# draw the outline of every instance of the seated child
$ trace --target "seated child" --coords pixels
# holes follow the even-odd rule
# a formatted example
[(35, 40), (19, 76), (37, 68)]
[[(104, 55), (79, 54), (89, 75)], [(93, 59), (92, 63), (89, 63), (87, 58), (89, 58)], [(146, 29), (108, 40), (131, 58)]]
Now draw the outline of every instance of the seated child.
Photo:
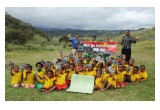
[(79, 61), (78, 66), (76, 69), (76, 73), (77, 73), (81, 75), (85, 75), (86, 73), (86, 72), (85, 68), (84, 68), (82, 63), (80, 62)]
[(139, 80), (140, 76), (139, 75), (139, 67), (138, 66), (134, 66), (133, 69), (133, 73), (131, 74), (131, 78), (130, 79), (132, 84), (136, 84)]
[(114, 69), (112, 66), (108, 67), (109, 75), (109, 76), (106, 87), (105, 87), (101, 89), (102, 91), (106, 90), (110, 88), (116, 88), (116, 77)]
[(34, 88), (35, 86), (34, 82), (35, 84), (34, 79), (35, 79), (34, 72), (32, 70), (32, 66), (27, 66), (26, 69), (27, 70), (23, 72), (23, 82), (22, 86), (25, 88)]
[(66, 81), (66, 82), (69, 87), (71, 80), (72, 74), (76, 74), (75, 65), (76, 64), (71, 63), (70, 66), (68, 78)]
[(118, 72), (117, 70), (115, 75), (116, 77), (116, 84), (117, 88), (122, 88), (126, 86), (126, 82), (124, 82), (125, 80), (126, 70), (125, 72), (124, 67), (122, 63), (119, 63), (118, 66)]
[[(43, 64), (39, 62), (36, 63), (36, 68), (37, 69), (34, 74), (35, 74), (36, 87), (40, 89), (44, 83), (45, 81), (45, 74), (46, 73), (45, 70), (42, 69), (43, 68)], [(40, 88), (39, 87), (40, 87)]]
[(133, 72), (134, 63), (134, 59), (132, 57), (129, 61), (128, 67), (126, 68), (126, 72), (127, 72), (125, 81), (127, 82), (131, 82), (130, 79), (131, 75)]
[(11, 77), (12, 75), (11, 85), (15, 88), (16, 88), (20, 87), (22, 80), (22, 72), (19, 71), (19, 66), (18, 65), (14, 65), (12, 69), (11, 67)]
[(45, 77), (45, 81), (43, 86), (40, 90), (43, 92), (49, 93), (50, 92), (54, 90), (55, 89), (56, 89), (55, 83), (56, 79), (56, 76), (55, 78), (54, 74), (52, 70), (48, 70), (47, 73), (47, 75)]
[(56, 88), (59, 90), (67, 89), (68, 85), (67, 85), (66, 81), (68, 78), (68, 73), (66, 73), (64, 72), (64, 68), (63, 68), (59, 65), (57, 65), (56, 68), (56, 70), (58, 74), (56, 82)]
[(98, 70), (97, 68), (96, 73), (96, 75), (94, 87), (94, 90), (98, 90), (102, 89), (103, 85), (103, 81), (102, 70)]
[(96, 71), (94, 71), (94, 68), (92, 64), (88, 64), (86, 75), (91, 76), (96, 76)]
[(142, 65), (140, 67), (140, 74), (139, 72), (140, 78), (141, 83), (142, 82), (146, 80), (147, 78), (147, 73), (145, 69), (145, 67), (146, 66)]

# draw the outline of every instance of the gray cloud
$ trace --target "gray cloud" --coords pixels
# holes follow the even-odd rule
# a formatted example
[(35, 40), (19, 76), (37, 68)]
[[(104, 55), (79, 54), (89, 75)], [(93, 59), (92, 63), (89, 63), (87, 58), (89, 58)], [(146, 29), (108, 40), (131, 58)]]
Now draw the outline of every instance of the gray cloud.
[(90, 29), (101, 29), (105, 30), (120, 29), (133, 29), (131, 28), (137, 29), (143, 27), (151, 27), (155, 25), (155, 9), (151, 7), (140, 7), (142, 8), (135, 7), (123, 8), (115, 7), (117, 8), (99, 7), (91, 7), (86, 8), (82, 7), (68, 7), (70, 8), (64, 7), (58, 8), (46, 7), (42, 8), (26, 7), (6, 7), (5, 11), (12, 15), (13, 16), (20, 19), (25, 22), (30, 23), (34, 26), (38, 27), (57, 28), (62, 28), (83, 29), (85, 30)]

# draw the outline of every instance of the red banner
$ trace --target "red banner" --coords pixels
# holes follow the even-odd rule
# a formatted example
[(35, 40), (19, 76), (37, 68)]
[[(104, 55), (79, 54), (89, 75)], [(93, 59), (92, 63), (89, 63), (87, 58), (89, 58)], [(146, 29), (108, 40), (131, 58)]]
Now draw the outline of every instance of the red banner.
[(99, 42), (85, 41), (81, 41), (81, 42), (83, 45), (83, 50), (88, 51), (86, 50), (90, 50), (94, 52), (108, 54), (112, 54), (117, 52), (117, 42)]

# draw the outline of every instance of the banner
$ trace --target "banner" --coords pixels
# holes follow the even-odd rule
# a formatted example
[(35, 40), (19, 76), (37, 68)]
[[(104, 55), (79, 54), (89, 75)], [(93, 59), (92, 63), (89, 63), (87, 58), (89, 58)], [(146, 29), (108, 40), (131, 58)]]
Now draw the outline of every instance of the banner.
[(93, 93), (94, 81), (94, 76), (81, 75), (73, 74), (71, 79), (71, 83), (70, 87), (65, 91), (76, 92), (84, 93), (88, 93), (92, 94)]
[(85, 41), (81, 41), (82, 45), (82, 49), (87, 52), (89, 53), (89, 52), (93, 51), (94, 53), (107, 54), (113, 54), (117, 52), (117, 42), (99, 42)]

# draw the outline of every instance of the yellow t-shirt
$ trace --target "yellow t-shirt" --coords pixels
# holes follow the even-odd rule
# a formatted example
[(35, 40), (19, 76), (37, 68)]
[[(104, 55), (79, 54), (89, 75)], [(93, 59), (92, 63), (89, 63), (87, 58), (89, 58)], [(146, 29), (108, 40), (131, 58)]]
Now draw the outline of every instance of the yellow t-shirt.
[(23, 72), (23, 78), (26, 78), (26, 80), (22, 83), (27, 84), (34, 84), (34, 71), (33, 71), (27, 75), (26, 72), (27, 71)]
[(140, 78), (139, 74), (132, 74), (131, 77), (131, 82), (135, 82), (138, 81), (136, 80)]
[(144, 72), (140, 72), (139, 75), (141, 80), (143, 78), (145, 81), (147, 78), (147, 72), (145, 70)]
[(100, 80), (102, 80), (100, 76), (100, 78), (97, 77), (95, 80), (95, 85), (101, 88), (103, 87), (103, 82)]
[(130, 70), (127, 74), (128, 76), (129, 74), (129, 76), (133, 74), (133, 65), (132, 67), (128, 66), (130, 69)]
[(54, 87), (54, 82), (56, 79), (56, 77), (54, 77), (50, 78), (46, 76), (46, 77), (43, 87), (48, 88), (52, 87), (53, 85)]
[(66, 84), (66, 78), (65, 80), (66, 76), (66, 73), (62, 73), (64, 74), (58, 74), (57, 80), (56, 83), (58, 85), (62, 85)]
[[(108, 83), (115, 87), (116, 89), (116, 76), (114, 75), (113, 77), (109, 77), (108, 79)], [(113, 79), (114, 76), (115, 79)]]
[(12, 72), (13, 76), (12, 77), (11, 83), (12, 85), (15, 84), (20, 84), (20, 83), (22, 80), (22, 72), (17, 72), (19, 73)]
[(119, 82), (123, 82), (124, 80), (124, 76), (126, 75), (126, 71), (121, 71), (123, 72), (118, 71), (116, 75), (115, 73), (116, 79), (116, 81)]
[(73, 70), (69, 70), (68, 80), (71, 80), (72, 74), (76, 74), (76, 71), (75, 70), (71, 71)]
[(91, 76), (95, 76), (96, 75), (96, 71), (92, 70), (94, 71), (88, 71), (87, 70), (86, 75)]
[[(37, 80), (42, 84), (44, 83), (45, 79), (40, 79), (40, 78), (45, 78), (45, 71), (41, 70), (40, 72), (36, 71), (35, 74), (37, 74), (39, 77), (37, 77)], [(39, 78), (39, 77), (41, 77)]]
[(78, 72), (78, 74), (83, 75), (87, 74), (84, 72), (86, 71), (81, 71), (83, 72)]
[(109, 75), (109, 74), (105, 72), (107, 71), (104, 71), (103, 78), (104, 81), (108, 81)]

